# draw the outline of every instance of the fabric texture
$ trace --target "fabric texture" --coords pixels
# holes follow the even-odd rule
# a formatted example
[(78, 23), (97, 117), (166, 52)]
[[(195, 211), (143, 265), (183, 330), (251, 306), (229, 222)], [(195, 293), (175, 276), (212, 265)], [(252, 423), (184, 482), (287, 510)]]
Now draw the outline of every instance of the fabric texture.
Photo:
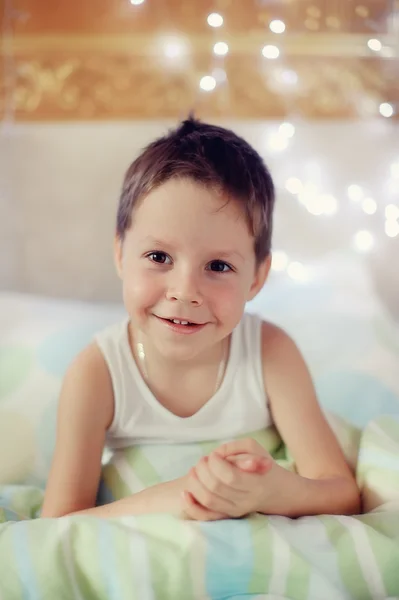
[[(208, 523), (185, 521), (169, 515), (151, 515), (120, 517), (109, 520), (74, 515), (60, 519), (26, 519), (35, 516), (40, 506), (42, 494), (40, 490), (18, 486), (0, 488), (0, 568), (0, 597), (25, 599), (66, 598), (92, 600), (235, 600), (242, 598), (257, 600), (284, 598), (294, 600), (382, 600), (399, 597), (399, 419), (379, 417), (361, 431), (338, 419), (334, 425), (339, 439), (345, 441), (345, 452), (353, 456), (357, 451), (356, 475), (371, 513), (352, 517), (326, 515), (294, 519), (256, 514), (240, 520), (226, 520)], [(192, 461), (212, 448), (212, 443), (198, 444), (179, 452), (170, 445), (167, 457), (163, 445), (117, 450), (118, 461), (104, 468), (104, 480), (115, 496), (122, 495), (142, 485), (150, 485), (159, 479), (165, 480), (185, 470), (187, 457)], [(270, 429), (253, 435), (287, 468), (292, 468), (292, 462), (276, 432)], [(119, 460), (123, 454), (126, 459), (122, 471)]]

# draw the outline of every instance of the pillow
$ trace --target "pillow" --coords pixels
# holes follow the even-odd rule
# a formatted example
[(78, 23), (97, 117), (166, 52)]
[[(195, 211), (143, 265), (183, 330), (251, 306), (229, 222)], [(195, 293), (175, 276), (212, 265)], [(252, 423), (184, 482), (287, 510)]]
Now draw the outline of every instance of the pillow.
[[(157, 484), (184, 476), (202, 457), (207, 455), (225, 442), (231, 440), (224, 440), (178, 444), (145, 444), (114, 450), (111, 454), (107, 463), (103, 466), (101, 482), (97, 500), (98, 505), (121, 499), (125, 497)], [(325, 414), (355, 475), (357, 468), (361, 431), (331, 412)], [(252, 437), (282, 466), (288, 470), (295, 471), (295, 465), (293, 459), (274, 426), (250, 433), (244, 437)], [(238, 436), (238, 440), (244, 436)]]
[(23, 483), (43, 486), (46, 481), (55, 444), (55, 433), (57, 405), (62, 379), (68, 366), (76, 354), (89, 343), (96, 331), (124, 317), (125, 313), (121, 306), (101, 305), (42, 298), (26, 295), (1, 293), (0, 298), (0, 484)]

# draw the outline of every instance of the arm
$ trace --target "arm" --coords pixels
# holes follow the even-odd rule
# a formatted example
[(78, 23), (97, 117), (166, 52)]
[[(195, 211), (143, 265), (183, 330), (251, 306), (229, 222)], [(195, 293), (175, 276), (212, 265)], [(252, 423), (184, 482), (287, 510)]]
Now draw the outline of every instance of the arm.
[[(279, 476), (284, 493), (276, 499), (278, 505), (269, 504), (267, 499), (259, 512), (296, 516), (328, 513), (333, 514), (351, 514), (358, 513), (360, 509), (360, 495), (354, 478), (339, 445), (320, 408), (309, 372), (299, 350), (291, 339), (280, 329), (264, 322), (262, 334), (263, 367), (265, 386), (274, 422), (282, 438), (293, 456), (297, 469), (297, 475), (281, 470)], [(274, 470), (281, 469), (275, 464)], [(274, 475), (271, 469), (270, 476)]]
[(42, 517), (59, 517), (86, 508), (94, 506), (100, 478), (102, 453), (105, 441), (106, 430), (113, 418), (113, 396), (111, 379), (104, 360), (97, 345), (93, 343), (77, 357), (69, 368), (63, 382), (59, 403), (57, 419), (57, 434), (55, 451), (46, 490), (42, 512)]
[[(177, 515), (181, 513), (181, 494), (185, 486), (184, 477), (173, 481), (156, 485), (141, 492), (104, 506), (94, 507), (101, 473), (101, 461), (106, 432), (112, 421), (114, 408), (112, 383), (107, 366), (99, 349), (96, 344), (91, 344), (75, 360), (70, 367), (64, 379), (60, 397), (57, 424), (57, 438), (55, 451), (45, 495), (41, 517), (46, 518), (60, 517), (71, 514), (91, 515), (96, 517), (109, 518), (125, 515), (162, 512), (172, 513)], [(209, 517), (220, 518), (224, 516), (213, 513)]]

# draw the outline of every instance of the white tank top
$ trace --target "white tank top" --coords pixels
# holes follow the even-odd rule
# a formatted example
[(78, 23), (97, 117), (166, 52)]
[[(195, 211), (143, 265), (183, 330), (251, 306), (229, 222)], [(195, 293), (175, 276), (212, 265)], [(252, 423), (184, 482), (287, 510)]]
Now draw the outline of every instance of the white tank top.
[(120, 448), (143, 443), (184, 443), (214, 440), (229, 440), (267, 427), (272, 424), (263, 382), (261, 342), (261, 319), (257, 316), (246, 313), (232, 333), (229, 356), (223, 380), (218, 390), (197, 413), (189, 417), (180, 417), (172, 413), (159, 402), (148, 387), (137, 366), (129, 344), (128, 333), (129, 319), (111, 326), (96, 335), (95, 339), (104, 357), (109, 369), (112, 381), (114, 398), (114, 417), (107, 433), (106, 445), (110, 448)]

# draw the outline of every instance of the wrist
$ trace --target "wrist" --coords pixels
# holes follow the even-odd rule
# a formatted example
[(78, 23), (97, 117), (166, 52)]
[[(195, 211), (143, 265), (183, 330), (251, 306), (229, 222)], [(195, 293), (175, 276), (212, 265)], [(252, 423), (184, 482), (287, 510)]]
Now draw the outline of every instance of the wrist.
[(283, 515), (287, 505), (287, 500), (293, 492), (294, 482), (291, 477), (295, 474), (285, 469), (275, 462), (270, 470), (261, 476), (260, 492), (257, 497), (257, 503), (255, 511), (261, 513), (271, 515)]
[(264, 495), (260, 504), (260, 512), (265, 514), (286, 516), (292, 518), (324, 514), (358, 514), (360, 507), (360, 494), (355, 481), (345, 477), (339, 476), (321, 479), (310, 479), (286, 470), (282, 467), (275, 465), (279, 470), (275, 472), (277, 476), (273, 481), (273, 494), (267, 491), (267, 484), (266, 480)]

